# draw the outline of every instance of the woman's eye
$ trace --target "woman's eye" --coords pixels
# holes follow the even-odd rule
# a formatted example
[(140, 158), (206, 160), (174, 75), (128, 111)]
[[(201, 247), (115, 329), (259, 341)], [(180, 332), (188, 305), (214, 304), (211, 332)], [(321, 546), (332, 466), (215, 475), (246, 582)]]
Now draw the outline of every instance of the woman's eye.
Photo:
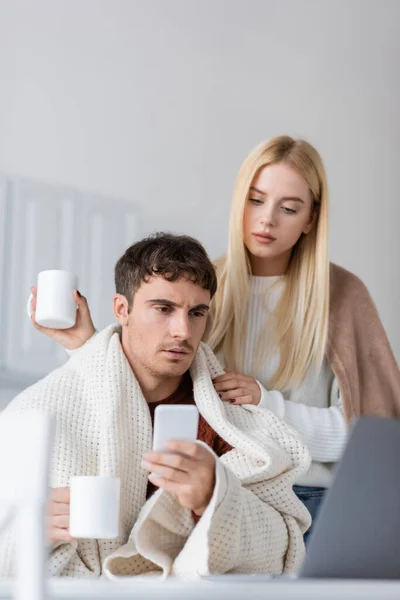
[(286, 207), (282, 207), (285, 213), (290, 214), (297, 214), (297, 211), (294, 209), (293, 209)]
[(263, 201), (259, 199), (253, 198), (249, 198), (249, 201), (255, 205), (259, 205), (263, 204)]

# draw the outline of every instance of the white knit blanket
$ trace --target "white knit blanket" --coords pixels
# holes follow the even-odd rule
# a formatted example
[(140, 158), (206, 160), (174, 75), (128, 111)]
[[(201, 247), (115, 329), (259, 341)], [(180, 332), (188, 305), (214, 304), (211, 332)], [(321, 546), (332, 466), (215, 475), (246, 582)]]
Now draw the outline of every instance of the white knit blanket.
[[(175, 496), (160, 489), (146, 502), (147, 473), (141, 466), (143, 454), (152, 446), (152, 426), (147, 404), (121, 347), (119, 327), (110, 326), (94, 337), (63, 366), (16, 397), (5, 411), (42, 410), (55, 416), (56, 426), (50, 483), (52, 487), (68, 486), (71, 476), (105, 474), (119, 476), (121, 480), (121, 536), (115, 540), (84, 540), (62, 544), (51, 552), (49, 566), (51, 575), (87, 577), (107, 576), (111, 578), (155, 574), (162, 578), (172, 575), (184, 578), (205, 576), (214, 573), (276, 573), (297, 571), (304, 556), (303, 533), (310, 525), (310, 515), (292, 491), (292, 484), (310, 467), (309, 453), (299, 440), (297, 434), (267, 410), (251, 406), (241, 407), (222, 403), (212, 386), (212, 379), (223, 370), (207, 345), (202, 344), (191, 368), (195, 401), (200, 412), (217, 433), (235, 448), (217, 461), (215, 490), (209, 505), (198, 523), (194, 524), (190, 511), (180, 506)], [(8, 576), (12, 573), (13, 525), (0, 536), (0, 575)]]

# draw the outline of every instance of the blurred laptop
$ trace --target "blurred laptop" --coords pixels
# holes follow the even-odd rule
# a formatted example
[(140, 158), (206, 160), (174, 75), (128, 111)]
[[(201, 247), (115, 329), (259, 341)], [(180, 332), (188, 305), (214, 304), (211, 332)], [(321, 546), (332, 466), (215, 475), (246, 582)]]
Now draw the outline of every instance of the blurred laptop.
[(334, 480), (325, 497), (315, 524), (301, 572), (299, 577), (335, 578), (400, 579), (400, 420), (371, 417), (360, 417), (355, 423), (343, 456), (335, 472)]

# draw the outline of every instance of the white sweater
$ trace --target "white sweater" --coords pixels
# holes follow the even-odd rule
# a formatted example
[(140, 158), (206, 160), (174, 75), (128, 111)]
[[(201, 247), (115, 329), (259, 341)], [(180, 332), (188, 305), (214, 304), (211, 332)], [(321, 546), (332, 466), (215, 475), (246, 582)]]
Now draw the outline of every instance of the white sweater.
[(266, 277), (252, 276), (250, 283), (250, 298), (248, 306), (248, 335), (247, 344), (242, 361), (243, 373), (254, 376), (259, 382), (262, 393), (260, 407), (270, 410), (299, 432), (302, 440), (309, 448), (313, 460), (308, 473), (298, 478), (296, 483), (300, 485), (329, 487), (332, 477), (332, 468), (341, 456), (347, 437), (347, 428), (341, 403), (337, 381), (326, 359), (320, 372), (310, 371), (300, 388), (283, 394), (279, 391), (266, 389), (264, 385), (274, 373), (279, 363), (279, 352), (274, 355), (258, 369), (256, 358), (258, 339), (279, 299), (284, 287), (284, 280), (280, 277)]
[[(189, 510), (181, 507), (175, 496), (160, 489), (146, 502), (147, 473), (141, 466), (143, 453), (151, 447), (152, 429), (149, 409), (120, 344), (119, 329), (112, 325), (95, 336), (63, 366), (20, 394), (5, 411), (22, 412), (37, 410), (52, 414), (56, 425), (50, 482), (51, 487), (69, 486), (71, 476), (105, 474), (119, 476), (121, 481), (120, 537), (115, 540), (83, 540), (63, 544), (53, 549), (49, 563), (51, 575), (94, 577), (136, 576), (152, 572), (164, 578), (170, 575), (186, 578), (226, 572), (263, 573), (295, 572), (299, 567), (304, 554), (303, 533), (310, 524), (310, 515), (292, 491), (292, 484), (309, 468), (310, 456), (298, 435), (268, 410), (255, 407), (237, 407), (221, 403), (211, 379), (223, 371), (209, 348), (202, 343), (191, 368), (195, 400), (200, 412), (213, 429), (235, 449), (216, 460), (216, 483), (211, 502), (196, 525)], [(12, 569), (14, 531), (11, 527), (0, 535), (0, 575), (9, 576)]]

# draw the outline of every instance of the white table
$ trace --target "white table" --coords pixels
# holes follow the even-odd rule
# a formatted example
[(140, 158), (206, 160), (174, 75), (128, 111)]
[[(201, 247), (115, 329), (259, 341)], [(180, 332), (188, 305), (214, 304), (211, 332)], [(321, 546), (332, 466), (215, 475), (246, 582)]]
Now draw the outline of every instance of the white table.
[[(54, 579), (49, 582), (49, 600), (123, 600), (127, 599), (134, 600), (213, 600), (221, 599), (234, 600), (291, 600), (369, 600), (400, 600), (400, 581), (354, 580), (269, 580), (252, 576), (242, 576), (236, 580), (222, 577), (219, 581), (198, 581), (186, 582), (169, 580), (165, 582), (143, 581), (128, 581), (116, 583), (105, 580), (80, 580)], [(2, 580), (0, 584), (0, 600), (8, 600), (12, 598), (12, 582)]]

